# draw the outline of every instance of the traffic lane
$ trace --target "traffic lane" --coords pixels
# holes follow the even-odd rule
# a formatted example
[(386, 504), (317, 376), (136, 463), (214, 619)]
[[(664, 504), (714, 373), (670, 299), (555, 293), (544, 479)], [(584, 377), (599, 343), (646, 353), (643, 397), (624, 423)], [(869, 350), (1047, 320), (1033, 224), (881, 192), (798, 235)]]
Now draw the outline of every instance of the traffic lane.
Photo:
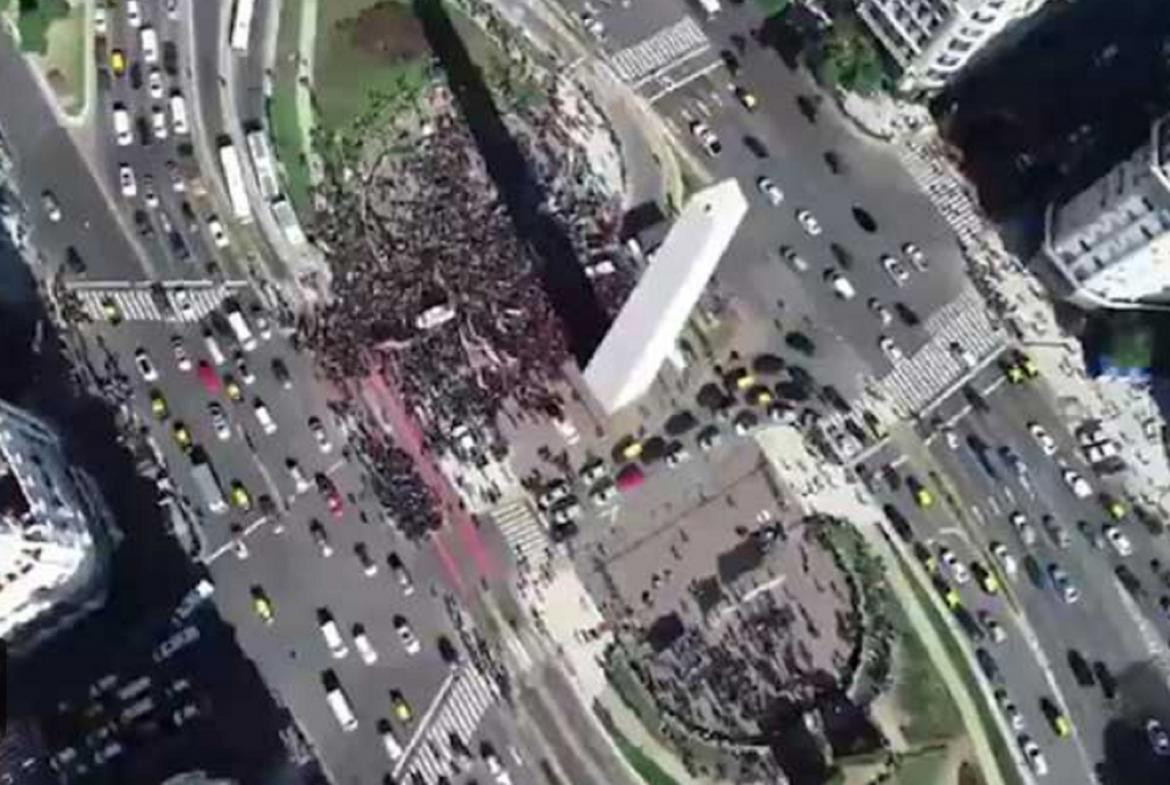
[[(1078, 783), (1087, 781), (1086, 759), (1074, 745), (1055, 736), (1040, 706), (1041, 697), (1053, 697), (1053, 691), (1044, 670), (1027, 642), (1018, 618), (1000, 596), (990, 596), (979, 587), (974, 577), (960, 584), (944, 571), (945, 583), (958, 591), (963, 606), (973, 614), (986, 609), (1004, 627), (1008, 638), (999, 644), (988, 639), (977, 643), (969, 639), (960, 644), (968, 649), (969, 667), (977, 669), (973, 652), (977, 646), (988, 650), (999, 667), (1001, 678), (995, 685), (1005, 689), (1025, 719), (1024, 731), (1041, 746), (1053, 774), (1059, 782)], [(918, 541), (928, 547), (938, 559), (938, 545), (945, 543), (965, 565), (975, 558), (986, 564), (985, 556), (953, 525), (941, 525), (938, 513), (928, 513), (915, 507), (898, 506), (899, 499), (884, 491), (878, 498), (893, 504), (903, 510)], [(1057, 673), (1058, 693), (1066, 692)], [(1002, 708), (992, 705), (991, 711), (1002, 714)], [(1064, 703), (1058, 696), (1057, 703)]]
[[(28, 209), (37, 245), (51, 270), (59, 269), (68, 246), (76, 248), (88, 268), (84, 274), (66, 273), (69, 278), (109, 279), (123, 278), (134, 280), (149, 276), (150, 267), (119, 225), (119, 217), (70, 134), (58, 124), (28, 65), (9, 37), (0, 37), (0, 124), (17, 166), (16, 187)], [(56, 223), (50, 221), (41, 204), (41, 193), (50, 190), (61, 204), (62, 220)]]
[[(929, 312), (921, 306), (922, 296), (945, 288), (948, 302), (960, 288), (939, 285), (941, 273), (933, 267), (926, 273), (919, 272), (902, 259), (910, 277), (903, 285), (895, 282), (878, 261), (884, 253), (901, 258), (900, 245), (867, 235), (855, 222), (850, 202), (812, 186), (818, 181), (801, 168), (806, 162), (798, 156), (773, 156), (760, 162), (738, 140), (741, 110), (727, 110), (704, 120), (724, 142), (723, 152), (716, 159), (706, 159), (718, 176), (738, 176), (751, 207), (720, 269), (720, 279), (736, 279), (735, 291), (752, 292), (750, 274), (743, 276), (743, 269), (761, 265), (791, 267), (780, 260), (779, 245), (790, 245), (800, 251), (811, 267), (801, 282), (817, 303), (816, 312), (836, 329), (844, 331), (870, 367), (884, 375), (892, 366), (877, 345), (876, 319), (866, 304), (872, 296), (891, 307), (894, 302), (907, 302), (924, 320)], [(697, 119), (692, 96), (679, 93), (660, 103), (659, 108), (683, 118), (677, 123), (697, 154), (702, 155), (688, 129), (689, 119)], [(913, 352), (930, 338), (924, 329), (896, 323), (882, 329), (907, 352)], [(828, 269), (838, 269), (853, 285), (858, 295), (848, 303), (840, 298), (823, 278)], [(767, 175), (785, 194), (784, 202), (772, 207), (759, 192), (756, 180)], [(799, 209), (808, 209), (821, 224), (822, 234), (813, 237), (804, 230), (794, 216)], [(844, 246), (853, 258), (848, 268), (843, 268), (830, 251), (830, 242)]]
[[(758, 17), (755, 9), (744, 6), (716, 17), (706, 28), (718, 47), (727, 49), (733, 32), (745, 36), (749, 43), (740, 59), (742, 70), (736, 82), (748, 85), (761, 101), (757, 113), (770, 119), (776, 137), (795, 150), (812, 152), (795, 162), (804, 167), (805, 182), (819, 182), (817, 190), (841, 194), (870, 212), (877, 219), (878, 231), (893, 252), (908, 240), (917, 243), (934, 261), (933, 269), (940, 274), (921, 302), (911, 304), (927, 313), (953, 298), (965, 282), (965, 268), (951, 228), (914, 181), (889, 145), (868, 139), (857, 132), (851, 120), (841, 114), (831, 99), (820, 101), (815, 123), (807, 120), (797, 102), (799, 96), (821, 96), (820, 88), (805, 70), (790, 71), (773, 51), (755, 43), (744, 22)], [(831, 149), (843, 159), (843, 175), (831, 174), (822, 156)]]
[[(239, 569), (224, 559), (211, 564), (212, 576), (217, 585), (216, 604), (224, 618), (235, 627), (242, 648), (256, 664), (266, 682), (293, 714), (312, 742), (324, 766), (338, 781), (347, 781), (352, 776), (363, 782), (379, 782), (391, 768), (376, 731), (377, 719), (391, 717), (390, 699), (386, 687), (373, 692), (360, 689), (360, 683), (350, 683), (350, 675), (339, 673), (339, 662), (326, 653), (323, 639), (315, 624), (314, 605), (290, 612), (296, 606), (292, 598), (277, 597), (269, 587), (264, 587), (274, 599), (275, 617), (271, 627), (259, 621), (252, 607), (251, 587), (275, 580), (269, 574), (255, 569), (261, 563), (251, 559), (244, 563), (252, 570)], [(322, 675), (327, 670), (334, 670), (360, 723), (354, 732), (344, 732), (326, 703)], [(392, 667), (382, 662), (378, 668), (387, 672), (387, 681), (394, 676)], [(399, 725), (395, 729), (401, 736), (408, 732)], [(358, 656), (352, 650), (347, 659)]]
[[(1030, 547), (1024, 545), (1006, 519), (1011, 510), (998, 514), (990, 504), (978, 508), (984, 526), (975, 530), (986, 539), (978, 544), (985, 554), (989, 542), (1018, 543), (1016, 547), (1008, 546), (1021, 562), (1020, 574), (1011, 581), (1015, 595), (1049, 660), (1063, 700), (1091, 755), (1095, 758), (1101, 757), (1104, 724), (1109, 714), (1109, 705), (1102, 706), (1103, 697), (1095, 690), (1086, 690), (1077, 683), (1068, 665), (1068, 651), (1075, 649), (1091, 660), (1102, 659), (1115, 674), (1132, 661), (1133, 636), (1114, 624), (1118, 609), (1106, 587), (1094, 587), (1088, 578), (1095, 573), (1091, 566), (1087, 569), (1068, 550), (1060, 549), (1052, 544), (1039, 523), (1044, 508), (1037, 500), (1029, 499), (1014, 507), (1024, 512), (1037, 532), (1037, 543)], [(1043, 569), (1053, 562), (1062, 565), (1082, 594), (1077, 604), (1070, 605), (1059, 599), (1047, 584), (1036, 586), (1030, 582), (1021, 564), (1026, 554), (1035, 557)], [(956, 453), (936, 444), (935, 458), (952, 479), (960, 478), (960, 495), (970, 499), (991, 499), (998, 487), (980, 470), (965, 476), (946, 467), (957, 460)]]

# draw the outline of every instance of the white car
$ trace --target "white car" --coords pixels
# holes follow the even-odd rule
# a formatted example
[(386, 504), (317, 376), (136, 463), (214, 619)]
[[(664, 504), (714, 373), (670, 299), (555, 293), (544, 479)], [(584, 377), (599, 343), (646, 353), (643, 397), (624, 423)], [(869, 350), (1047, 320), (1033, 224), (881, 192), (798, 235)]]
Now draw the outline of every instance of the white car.
[(158, 376), (157, 370), (148, 354), (144, 348), (138, 348), (135, 353), (135, 364), (140, 374), (144, 381), (151, 382), (157, 380)]
[(991, 545), (991, 551), (1000, 564), (1006, 575), (1013, 577), (1018, 573), (1018, 563), (1016, 558), (1009, 550), (1005, 544), (997, 542)]
[(150, 209), (157, 209), (160, 203), (157, 194), (154, 189), (149, 175), (145, 175), (143, 179), (144, 181), (143, 196), (144, 204)]
[(970, 575), (968, 568), (963, 564), (951, 550), (947, 548), (943, 548), (939, 554), (941, 563), (950, 573), (955, 582), (959, 584), (963, 584), (969, 581)]
[(1033, 772), (1037, 776), (1045, 776), (1048, 772), (1048, 765), (1044, 756), (1040, 749), (1038, 744), (1028, 736), (1024, 735), (1020, 737), (1020, 746), (1029, 765)]
[(223, 225), (218, 218), (214, 216), (210, 216), (207, 220), (207, 228), (217, 248), (226, 248), (230, 244)]
[(42, 205), (47, 218), (54, 223), (59, 222), (63, 216), (59, 202), (51, 191), (45, 190), (42, 194)]
[(369, 639), (363, 626), (359, 624), (354, 624), (352, 630), (352, 635), (355, 646), (363, 662), (368, 665), (372, 665), (376, 663), (378, 659), (378, 654)]
[(1018, 533), (1025, 545), (1030, 546), (1035, 544), (1037, 537), (1035, 530), (1028, 522), (1024, 514), (1017, 511), (1012, 514), (1010, 518), (1011, 523)]
[(494, 777), (499, 778), (504, 771), (503, 765), (496, 754), (493, 747), (486, 741), (481, 744), (481, 755), (490, 774)]
[(176, 22), (179, 18), (179, 10), (178, 6), (179, 0), (166, 0), (166, 9), (168, 18)]
[(892, 323), (892, 315), (889, 309), (876, 298), (870, 298), (867, 304), (870, 311), (875, 315), (882, 326), (887, 326)]
[(337, 659), (344, 658), (348, 653), (348, 648), (341, 635), (334, 618), (328, 610), (321, 608), (317, 612), (320, 631), (333, 658)]
[(163, 99), (165, 95), (164, 85), (161, 71), (159, 67), (153, 65), (148, 74), (148, 87), (149, 93), (152, 99), (159, 100)]
[(795, 216), (802, 227), (810, 236), (817, 236), (822, 233), (822, 229), (818, 221), (808, 209), (802, 208), (797, 210)]
[(1064, 481), (1077, 498), (1089, 498), (1092, 494), (1092, 489), (1089, 483), (1080, 475), (1075, 471), (1071, 469), (1065, 469), (1062, 474)]
[(998, 690), (997, 695), (1001, 708), (1013, 731), (1018, 733), (1024, 730), (1025, 725), (1025, 721), (1023, 716), (1014, 702), (1007, 695), (1006, 691)]
[(309, 418), (308, 422), (308, 426), (314, 437), (319, 449), (323, 454), (327, 454), (332, 450), (332, 446), (321, 420), (314, 416)]
[(690, 125), (691, 132), (700, 143), (709, 156), (714, 157), (718, 155), (722, 150), (722, 146), (717, 136), (706, 124), (698, 120), (694, 120)]
[(181, 314), (189, 321), (194, 320), (195, 315), (194, 306), (189, 294), (185, 289), (178, 289), (173, 291), (173, 299)]
[(152, 108), (152, 125), (154, 138), (159, 141), (167, 139), (168, 134), (168, 125), (166, 116), (164, 110), (157, 106)]
[(310, 534), (322, 557), (327, 558), (331, 557), (334, 551), (323, 524), (318, 519), (312, 519), (309, 524), (309, 528)]
[(843, 274), (836, 270), (831, 269), (825, 272), (825, 279), (831, 286), (839, 297), (844, 300), (852, 300), (856, 295), (856, 289), (852, 284)]
[(1046, 455), (1051, 456), (1055, 454), (1057, 450), (1057, 446), (1056, 442), (1043, 426), (1036, 422), (1029, 422), (1027, 426), (1029, 432), (1037, 442)]
[(96, 36), (106, 36), (108, 29), (108, 10), (103, 2), (99, 2), (95, 4), (93, 16), (94, 32)]
[(950, 449), (958, 449), (960, 442), (958, 434), (954, 428), (948, 427), (942, 431), (945, 442)]
[(909, 273), (895, 258), (889, 255), (883, 255), (880, 259), (880, 263), (890, 277), (898, 286), (902, 286), (909, 278)]
[(758, 189), (772, 205), (778, 205), (782, 203), (784, 199), (784, 194), (779, 188), (771, 179), (765, 176), (762, 176), (757, 179), (756, 184)]
[(808, 262), (791, 247), (786, 245), (780, 247), (780, 251), (781, 257), (791, 265), (797, 272), (806, 272), (809, 268)]
[(295, 489), (297, 493), (304, 493), (308, 491), (311, 485), (297, 461), (292, 458), (286, 459), (286, 468), (291, 479), (293, 480)]
[(208, 408), (214, 431), (218, 439), (225, 441), (229, 439), (231, 435), (230, 423), (223, 407), (217, 402), (209, 402)]
[(126, 198), (133, 198), (138, 194), (137, 181), (133, 169), (127, 164), (119, 164), (119, 182), (122, 195)]
[(878, 342), (879, 347), (891, 362), (895, 362), (901, 360), (904, 356), (902, 351), (889, 336), (881, 335)]
[(256, 382), (256, 377), (247, 364), (246, 360), (242, 354), (238, 354), (236, 358), (236, 369), (241, 381), (247, 386), (250, 386)]
[(123, 104), (119, 103), (115, 103), (112, 108), (112, 121), (117, 145), (123, 147), (131, 145), (134, 140), (131, 118), (129, 112)]
[(1106, 525), (1103, 531), (1106, 541), (1111, 545), (1118, 555), (1123, 557), (1131, 555), (1133, 551), (1133, 547), (1131, 542), (1127, 536), (1116, 526), (1112, 525)]
[(182, 338), (176, 335), (172, 339), (172, 343), (173, 353), (178, 369), (185, 372), (191, 370), (192, 366), (191, 360), (187, 352)]
[(405, 566), (396, 552), (391, 552), (387, 558), (387, 563), (395, 579), (398, 583), (404, 596), (411, 596), (414, 592), (414, 585), (411, 576)]
[(139, 0), (127, 0), (125, 8), (125, 13), (127, 24), (131, 27), (136, 29), (141, 27), (143, 23), (140, 4)]
[(909, 260), (914, 267), (922, 272), (926, 272), (929, 267), (925, 254), (917, 245), (911, 242), (907, 242), (902, 247), (902, 252)]
[(396, 615), (393, 620), (395, 628), (401, 640), (406, 652), (411, 655), (417, 654), (421, 649), (421, 645), (417, 638), (414, 634), (406, 618), (400, 615)]

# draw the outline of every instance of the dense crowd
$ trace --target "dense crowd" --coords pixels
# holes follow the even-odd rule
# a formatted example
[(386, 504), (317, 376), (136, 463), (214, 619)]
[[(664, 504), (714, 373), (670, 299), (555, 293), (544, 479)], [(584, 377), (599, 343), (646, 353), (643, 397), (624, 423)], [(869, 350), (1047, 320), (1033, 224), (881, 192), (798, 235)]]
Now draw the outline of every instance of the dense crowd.
[[(360, 193), (339, 187), (331, 219), (325, 221), (324, 238), (334, 262), (333, 302), (318, 316), (311, 335), (331, 376), (349, 379), (377, 369), (389, 375), (428, 435), (447, 433), (460, 424), (492, 434), (501, 405), (510, 398), (524, 408), (538, 408), (548, 403), (550, 382), (557, 378), (568, 351), (559, 324), (543, 292), (532, 253), (518, 239), (464, 124), (451, 117), (441, 117), (411, 155), (398, 156), (379, 165)], [(419, 325), (420, 316), (444, 312), (451, 318), (430, 326)]]

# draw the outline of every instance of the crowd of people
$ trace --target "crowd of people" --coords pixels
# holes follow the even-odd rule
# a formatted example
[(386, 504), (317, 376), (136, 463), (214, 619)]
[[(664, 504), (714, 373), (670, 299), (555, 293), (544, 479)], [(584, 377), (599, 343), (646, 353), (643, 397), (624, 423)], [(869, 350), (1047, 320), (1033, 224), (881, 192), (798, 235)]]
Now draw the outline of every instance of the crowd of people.
[[(537, 259), (517, 236), (465, 125), (455, 116), (440, 116), (411, 154), (395, 156), (381, 163), (361, 189), (338, 188), (332, 214), (323, 221), (322, 232), (334, 266), (333, 299), (316, 317), (310, 335), (330, 376), (345, 380), (377, 370), (387, 374), (430, 438), (464, 424), (478, 433), (494, 434), (500, 407), (510, 399), (522, 409), (537, 410), (549, 405), (551, 387), (568, 355), (561, 324), (542, 289)], [(433, 325), (420, 322), (421, 316), (439, 313), (447, 318)]]

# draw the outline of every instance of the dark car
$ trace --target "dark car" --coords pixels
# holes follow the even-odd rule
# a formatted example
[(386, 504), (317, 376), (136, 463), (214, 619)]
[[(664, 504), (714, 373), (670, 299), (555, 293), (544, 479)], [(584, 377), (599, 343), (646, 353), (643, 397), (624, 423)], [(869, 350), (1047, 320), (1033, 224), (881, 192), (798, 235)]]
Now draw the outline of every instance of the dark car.
[(153, 139), (147, 119), (143, 116), (139, 115), (135, 121), (136, 130), (138, 135), (139, 143), (143, 146), (149, 146)]
[(140, 65), (138, 62), (134, 62), (130, 65), (129, 72), (129, 77), (131, 85), (134, 90), (137, 90), (141, 88), (143, 83), (142, 70)]
[(814, 355), (816, 351), (816, 345), (807, 335), (801, 332), (790, 332), (785, 335), (785, 344), (795, 351), (810, 357)]
[(64, 259), (64, 265), (66, 270), (75, 274), (84, 274), (87, 270), (87, 266), (76, 248), (72, 246), (68, 246), (65, 252)]
[[(960, 626), (968, 636), (975, 643), (980, 643), (985, 640), (986, 635), (983, 629), (979, 623), (966, 607), (961, 605), (953, 609), (954, 615)], [(994, 681), (995, 679), (988, 673), (988, 678)]]
[(1093, 663), (1093, 671), (1106, 699), (1110, 700), (1115, 697), (1117, 689), (1117, 681), (1107, 665), (1102, 661), (1098, 660)]
[(836, 152), (831, 150), (826, 152), (822, 155), (826, 165), (832, 174), (842, 174), (844, 170), (844, 165), (840, 155)]
[(1079, 651), (1075, 649), (1069, 649), (1067, 653), (1067, 661), (1077, 683), (1081, 686), (1087, 688), (1095, 686), (1094, 672), (1089, 663)]
[(1036, 558), (1030, 554), (1026, 554), (1023, 560), (1024, 567), (1029, 579), (1035, 588), (1042, 590), (1048, 588), (1048, 579), (1044, 570)]
[(980, 647), (975, 649), (975, 657), (978, 665), (988, 680), (994, 683), (1000, 682), (1002, 677), (999, 667), (995, 659), (986, 649)]
[(1144, 587), (1141, 582), (1129, 567), (1125, 565), (1118, 565), (1115, 569), (1115, 574), (1126, 590), (1133, 596), (1139, 599), (1144, 597), (1146, 593)]
[(887, 519), (901, 539), (907, 542), (911, 542), (913, 537), (911, 528), (907, 520), (897, 507), (891, 504), (885, 504), (882, 509)]
[(899, 318), (906, 326), (911, 327), (918, 326), (921, 322), (919, 315), (910, 307), (904, 303), (899, 301), (894, 304), (894, 308), (895, 312)]
[(844, 270), (848, 270), (852, 268), (854, 263), (854, 258), (851, 252), (841, 245), (833, 241), (829, 246), (830, 251), (838, 265)]
[(460, 659), (458, 651), (456, 647), (448, 637), (444, 635), (440, 635), (437, 641), (437, 645), (440, 657), (446, 664), (452, 667), (458, 666)]
[(743, 140), (744, 145), (757, 159), (764, 159), (768, 158), (770, 154), (768, 149), (764, 143), (757, 137), (752, 135), (744, 135)]
[(153, 235), (154, 230), (147, 213), (143, 209), (138, 209), (134, 211), (133, 217), (138, 231), (143, 238), (147, 238)]
[(821, 390), (821, 398), (834, 408), (843, 413), (848, 414), (851, 410), (849, 404), (835, 387), (831, 385), (825, 385)]
[(178, 73), (178, 49), (174, 41), (163, 41), (162, 52), (163, 66), (166, 72), (170, 76), (176, 76)]
[(185, 241), (178, 231), (172, 231), (168, 233), (168, 240), (172, 251), (179, 260), (184, 261), (190, 258), (190, 252)]
[(896, 469), (892, 464), (887, 464), (882, 467), (882, 476), (891, 492), (897, 492), (900, 488), (902, 483), (901, 478)]
[(963, 393), (968, 402), (976, 411), (985, 413), (990, 411), (990, 407), (981, 393), (968, 384), (963, 387)]
[(288, 369), (284, 362), (281, 358), (277, 357), (272, 360), (271, 365), (271, 369), (274, 377), (281, 386), (285, 389), (290, 389), (292, 386), (292, 379)]
[(720, 51), (720, 56), (730, 75), (734, 78), (740, 70), (740, 64), (738, 59), (734, 53), (726, 49)]

